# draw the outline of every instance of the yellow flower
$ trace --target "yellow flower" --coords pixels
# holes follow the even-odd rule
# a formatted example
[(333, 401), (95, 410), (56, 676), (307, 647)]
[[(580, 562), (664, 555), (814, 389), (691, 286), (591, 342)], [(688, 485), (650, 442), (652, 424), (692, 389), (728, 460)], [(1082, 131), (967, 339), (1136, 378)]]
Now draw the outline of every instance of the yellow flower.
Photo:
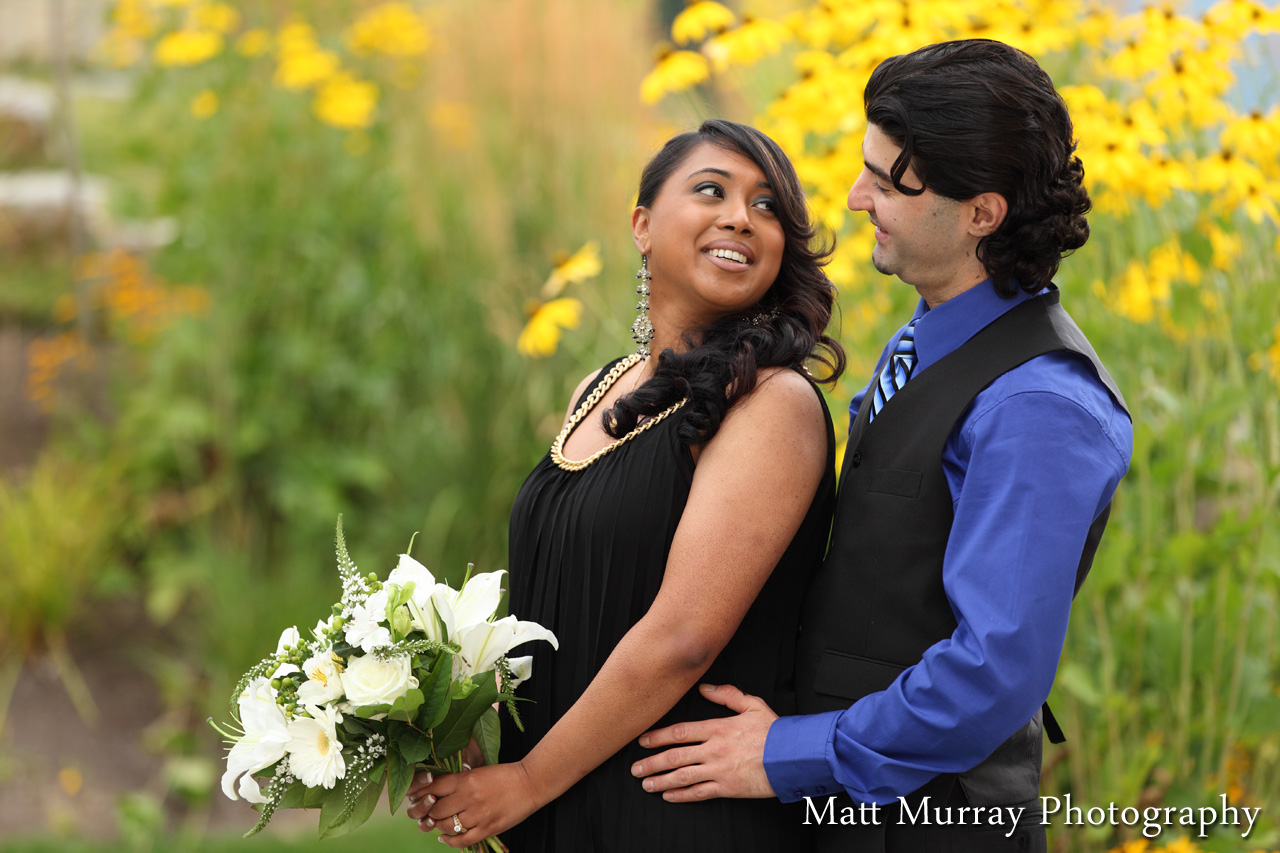
[(722, 71), (731, 64), (750, 65), (765, 57), (779, 52), (783, 44), (790, 39), (790, 33), (784, 25), (769, 19), (754, 19), (745, 17), (741, 26), (722, 33), (709, 41), (704, 47), (704, 51), (717, 71)]
[(324, 83), (317, 93), (312, 109), (320, 120), (333, 126), (348, 129), (367, 128), (372, 124), (379, 94), (377, 87), (371, 83), (359, 80), (343, 72), (334, 75)]
[(223, 48), (223, 38), (221, 34), (213, 31), (184, 29), (167, 34), (156, 44), (154, 56), (158, 65), (165, 67), (193, 66), (204, 62), (219, 54)]
[(709, 68), (706, 58), (697, 52), (689, 51), (672, 51), (668, 50), (661, 55), (657, 64), (641, 82), (641, 97), (646, 104), (654, 104), (666, 94), (685, 90), (707, 79), (709, 75)]
[(571, 256), (560, 258), (543, 287), (541, 293), (543, 299), (552, 299), (560, 294), (568, 284), (576, 284), (599, 275), (602, 268), (599, 243), (591, 240)]
[(1139, 839), (1127, 841), (1118, 847), (1112, 849), (1109, 853), (1147, 853), (1149, 846), (1148, 839)]
[(422, 19), (409, 4), (402, 2), (389, 2), (372, 8), (353, 23), (346, 32), (345, 38), (348, 45), (356, 54), (368, 54), (379, 53), (394, 57), (414, 57), (423, 55), (430, 47), (429, 33)]
[(518, 351), (527, 357), (534, 358), (546, 357), (554, 353), (560, 341), (563, 329), (576, 328), (580, 322), (583, 305), (580, 300), (573, 298), (561, 298), (539, 305), (520, 334), (517, 343)]
[(240, 14), (235, 8), (224, 3), (209, 3), (196, 6), (193, 10), (193, 18), (200, 27), (219, 32), (225, 35), (236, 29), (240, 22)]
[(1209, 237), (1212, 249), (1212, 264), (1215, 268), (1225, 271), (1230, 271), (1242, 251), (1243, 241), (1240, 235), (1229, 232), (1220, 227), (1216, 223), (1208, 222), (1202, 224), (1199, 229)]
[(1180, 836), (1177, 840), (1167, 843), (1162, 849), (1163, 853), (1201, 853), (1197, 845), (1186, 836)]
[(192, 115), (199, 119), (203, 119), (211, 117), (218, 111), (219, 105), (219, 99), (216, 93), (211, 90), (207, 89), (202, 91), (192, 100), (190, 108)]
[(143, 39), (151, 37), (156, 31), (158, 24), (155, 12), (145, 0), (119, 0), (111, 10), (111, 20), (115, 31), (126, 38)]
[(689, 5), (675, 17), (672, 26), (672, 39), (677, 44), (687, 44), (703, 40), (709, 35), (716, 34), (733, 26), (736, 22), (736, 17), (733, 12), (721, 4), (707, 0), (699, 0)]
[(253, 29), (244, 33), (236, 42), (236, 48), (244, 57), (257, 57), (267, 52), (271, 46), (271, 35), (264, 29)]
[(305, 23), (296, 22), (288, 25), (281, 30), (278, 39), (279, 62), (275, 76), (275, 83), (287, 89), (297, 90), (314, 87), (340, 72), (340, 64), (337, 55), (320, 47), (315, 39), (313, 30)]
[(1223, 146), (1241, 152), (1248, 152), (1248, 156), (1266, 172), (1275, 177), (1280, 177), (1280, 109), (1273, 108), (1267, 115), (1255, 111), (1245, 116), (1236, 117), (1227, 122), (1221, 133), (1220, 141)]

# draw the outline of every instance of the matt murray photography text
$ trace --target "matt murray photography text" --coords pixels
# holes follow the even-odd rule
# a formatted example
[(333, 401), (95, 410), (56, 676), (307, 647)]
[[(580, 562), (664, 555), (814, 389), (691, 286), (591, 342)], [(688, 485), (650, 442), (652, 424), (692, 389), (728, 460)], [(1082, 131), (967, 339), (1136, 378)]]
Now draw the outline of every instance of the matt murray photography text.
[(1222, 826), (1238, 827), (1242, 838), (1248, 837), (1262, 809), (1232, 806), (1224, 793), (1217, 804), (1197, 807), (1151, 806), (1144, 807), (1124, 806), (1111, 802), (1104, 805), (1077, 805), (1069, 794), (1060, 797), (1040, 796), (1040, 810), (1029, 813), (1026, 807), (994, 806), (935, 806), (927, 795), (914, 804), (899, 796), (897, 814), (882, 813), (880, 804), (848, 803), (839, 806), (835, 795), (821, 800), (805, 797), (806, 809), (804, 824), (855, 825), (878, 825), (890, 821), (898, 824), (946, 826), (979, 825), (1007, 828), (1006, 837), (1011, 837), (1022, 821), (1069, 826), (1140, 826), (1143, 836), (1156, 839), (1167, 827), (1180, 827), (1187, 831), (1195, 828), (1199, 838), (1206, 838), (1212, 828)]

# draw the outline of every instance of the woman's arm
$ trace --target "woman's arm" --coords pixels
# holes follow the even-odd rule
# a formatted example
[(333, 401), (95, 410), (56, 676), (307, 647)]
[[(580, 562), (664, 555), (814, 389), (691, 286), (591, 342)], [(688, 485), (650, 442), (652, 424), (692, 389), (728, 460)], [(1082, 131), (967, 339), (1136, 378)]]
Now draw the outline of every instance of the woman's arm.
[[(442, 821), (443, 838), (450, 847), (463, 847), (509, 828), (560, 794), (656, 722), (696, 683), (731, 637), (799, 527), (816, 493), (827, 457), (826, 427), (819, 400), (808, 381), (792, 371), (780, 370), (762, 380), (755, 391), (732, 408), (716, 436), (702, 450), (685, 507), (671, 547), (660, 590), (645, 616), (626, 633), (581, 697), (522, 761), (445, 776), (412, 792), (421, 799), (408, 814)], [(452, 836), (453, 814), (468, 831)]]

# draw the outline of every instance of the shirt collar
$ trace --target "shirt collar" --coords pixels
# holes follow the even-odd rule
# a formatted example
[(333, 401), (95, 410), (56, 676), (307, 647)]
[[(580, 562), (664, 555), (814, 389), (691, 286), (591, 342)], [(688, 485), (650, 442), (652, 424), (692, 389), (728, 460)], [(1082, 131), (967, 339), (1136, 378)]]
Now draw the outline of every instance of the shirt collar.
[(1018, 287), (1014, 298), (1001, 297), (990, 279), (988, 279), (932, 309), (921, 299), (913, 316), (915, 321), (915, 345), (917, 357), (916, 374), (955, 351), (974, 335), (1009, 310), (1038, 294), (1030, 294)]

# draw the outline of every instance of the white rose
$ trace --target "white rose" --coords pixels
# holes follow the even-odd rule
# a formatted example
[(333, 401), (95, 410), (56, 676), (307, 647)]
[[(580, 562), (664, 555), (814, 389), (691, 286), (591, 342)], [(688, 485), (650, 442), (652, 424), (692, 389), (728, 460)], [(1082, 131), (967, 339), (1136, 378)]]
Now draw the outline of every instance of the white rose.
[(350, 659), (346, 669), (340, 676), (347, 699), (357, 707), (382, 704), (392, 704), (409, 690), (418, 686), (418, 680), (412, 675), (410, 657), (400, 656), (384, 662), (379, 660), (372, 653)]

